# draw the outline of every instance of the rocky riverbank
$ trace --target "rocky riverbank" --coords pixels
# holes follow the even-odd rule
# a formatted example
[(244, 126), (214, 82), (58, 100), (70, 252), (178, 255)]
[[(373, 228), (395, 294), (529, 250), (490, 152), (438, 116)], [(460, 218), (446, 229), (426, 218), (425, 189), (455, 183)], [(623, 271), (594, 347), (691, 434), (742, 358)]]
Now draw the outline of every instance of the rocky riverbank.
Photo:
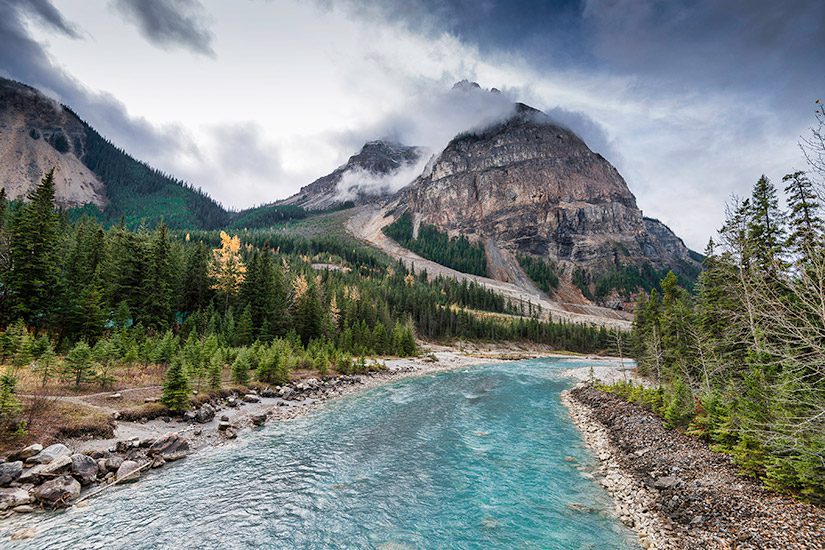
[(756, 549), (825, 548), (825, 509), (765, 490), (756, 480), (739, 475), (737, 468), (727, 456), (712, 451), (700, 441), (663, 427), (661, 420), (649, 411), (583, 384), (562, 395), (562, 400), (587, 444), (600, 461), (598, 472), (601, 484), (613, 495), (619, 516), (623, 522), (637, 530), (643, 548), (681, 549), (718, 548)]
[(117, 421), (114, 439), (70, 440), (48, 446), (32, 445), (11, 454), (0, 461), (0, 516), (71, 506), (104, 490), (110, 485), (137, 481), (143, 472), (161, 467), (171, 461), (178, 460), (204, 447), (226, 444), (244, 432), (250, 431), (270, 421), (294, 419), (320, 407), (329, 400), (403, 378), (487, 363), (553, 355), (546, 351), (533, 348), (470, 348), (460, 352), (450, 348), (436, 347), (420, 357), (381, 361), (381, 369), (364, 375), (303, 378), (284, 386), (276, 386), (213, 398), (188, 412), (180, 418), (162, 417), (137, 421)]

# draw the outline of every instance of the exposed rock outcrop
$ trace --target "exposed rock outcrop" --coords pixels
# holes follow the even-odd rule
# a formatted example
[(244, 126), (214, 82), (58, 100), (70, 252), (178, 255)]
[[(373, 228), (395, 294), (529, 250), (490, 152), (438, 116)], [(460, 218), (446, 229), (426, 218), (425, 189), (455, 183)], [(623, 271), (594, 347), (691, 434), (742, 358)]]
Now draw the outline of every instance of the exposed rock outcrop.
[(462, 234), (485, 244), (490, 240), (499, 249), (549, 258), (559, 263), (598, 270), (650, 262), (654, 267), (688, 271), (699, 268), (684, 243), (662, 224), (644, 217), (622, 176), (605, 158), (594, 152), (573, 132), (556, 124), (544, 113), (519, 103), (514, 116), (485, 130), (456, 136), (414, 183), (402, 192), (398, 211), (409, 210), (413, 215), (415, 224), (432, 224), (453, 235)]
[(367, 142), (358, 153), (350, 157), (346, 163), (330, 173), (301, 188), (300, 192), (276, 204), (288, 204), (300, 206), (308, 210), (322, 210), (338, 206), (348, 201), (361, 204), (391, 195), (401, 186), (411, 182), (418, 174), (410, 172), (409, 181), (396, 182), (397, 186), (390, 185), (389, 181), (384, 182), (383, 178), (399, 174), (402, 170), (414, 168), (425, 152), (422, 148), (381, 140)]

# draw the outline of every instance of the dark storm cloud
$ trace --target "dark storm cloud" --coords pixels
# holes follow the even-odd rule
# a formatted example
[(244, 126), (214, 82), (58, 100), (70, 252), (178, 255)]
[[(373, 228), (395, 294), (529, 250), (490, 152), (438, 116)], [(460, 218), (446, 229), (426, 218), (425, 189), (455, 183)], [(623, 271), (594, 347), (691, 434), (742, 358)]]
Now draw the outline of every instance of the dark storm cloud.
[(206, 25), (203, 14), (203, 6), (196, 0), (114, 0), (113, 4), (126, 20), (137, 25), (141, 33), (148, 41), (161, 48), (182, 47), (194, 52), (214, 58), (216, 54), (212, 47), (213, 34)]
[(74, 38), (81, 36), (79, 31), (70, 23), (65, 20), (57, 9), (46, 0), (0, 0), (0, 74), (32, 86), (54, 97), (71, 108), (106, 137), (117, 138), (117, 144), (139, 158), (157, 158), (173, 155), (183, 147), (190, 147), (175, 128), (161, 131), (143, 119), (130, 116), (123, 104), (109, 94), (93, 93), (72, 77), (53, 64), (44, 50), (29, 34), (24, 19), (35, 16), (55, 30)]

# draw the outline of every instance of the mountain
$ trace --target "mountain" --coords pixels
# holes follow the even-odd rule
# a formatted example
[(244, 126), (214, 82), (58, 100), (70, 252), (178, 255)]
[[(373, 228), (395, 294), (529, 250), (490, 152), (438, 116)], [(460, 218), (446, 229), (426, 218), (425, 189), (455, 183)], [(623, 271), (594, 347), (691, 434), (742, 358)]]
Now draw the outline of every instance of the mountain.
[(417, 165), (425, 151), (422, 147), (409, 146), (385, 140), (375, 140), (366, 143), (357, 154), (350, 157), (347, 162), (330, 173), (301, 188), (298, 193), (275, 204), (279, 205), (292, 205), (299, 206), (307, 210), (326, 210), (350, 203), (361, 204), (389, 196), (399, 188), (409, 183), (418, 175)]
[(151, 222), (161, 219), (173, 227), (212, 228), (225, 225), (230, 215), (217, 203), (204, 193), (133, 158), (104, 138), (72, 111), (33, 88), (11, 80), (0, 78), (0, 183), (10, 198), (21, 198), (38, 183), (44, 173), (54, 166), (56, 181), (56, 198), (59, 205), (68, 208), (85, 206), (85, 211), (107, 222), (115, 222), (123, 216), (128, 224), (135, 225), (144, 219)]
[(604, 302), (615, 289), (652, 286), (666, 270), (673, 270), (686, 279), (694, 278), (701, 268), (698, 259), (670, 229), (658, 221), (644, 216), (622, 176), (605, 158), (594, 152), (573, 132), (555, 123), (542, 112), (523, 104), (518, 104), (514, 115), (484, 130), (456, 136), (413, 183), (398, 194), (395, 215), (411, 214), (415, 235), (422, 223), (453, 236), (461, 235), (485, 247), (489, 275), (502, 280), (519, 280), (518, 257), (529, 256), (543, 259), (574, 283), (589, 298)]

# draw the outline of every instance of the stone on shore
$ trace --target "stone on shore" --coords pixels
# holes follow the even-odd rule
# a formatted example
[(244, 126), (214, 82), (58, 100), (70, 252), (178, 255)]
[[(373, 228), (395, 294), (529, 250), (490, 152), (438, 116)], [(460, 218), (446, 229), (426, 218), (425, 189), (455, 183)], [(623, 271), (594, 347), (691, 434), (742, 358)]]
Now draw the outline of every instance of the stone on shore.
[(245, 394), (242, 399), (244, 402), (249, 403), (259, 403), (260, 399), (257, 395), (249, 393), (250, 394)]
[(148, 448), (148, 455), (152, 457), (157, 456), (162, 458), (167, 462), (177, 460), (186, 456), (189, 452), (190, 448), (187, 440), (175, 432), (169, 432), (158, 439)]
[(40, 444), (33, 444), (15, 452), (8, 456), (8, 461), (26, 461), (27, 459), (37, 455), (45, 448)]
[(13, 488), (0, 488), (0, 511), (28, 504), (34, 501), (34, 499), (27, 490), (17, 487)]
[(62, 456), (71, 456), (71, 451), (65, 445), (57, 443), (43, 449), (39, 453), (26, 459), (26, 464), (47, 464)]
[(34, 489), (33, 494), (36, 499), (53, 507), (66, 506), (71, 501), (79, 497), (81, 490), (81, 484), (70, 475), (62, 475), (62, 476), (46, 482)]
[(63, 455), (57, 457), (52, 461), (44, 465), (43, 466), (39, 473), (42, 476), (52, 476), (64, 473), (69, 471), (72, 465), (72, 460), (70, 455)]
[(214, 407), (208, 403), (204, 403), (197, 411), (195, 415), (195, 420), (199, 423), (207, 423), (214, 419), (216, 412)]
[(23, 467), (23, 462), (19, 460), (12, 462), (8, 462), (0, 464), (0, 487), (6, 487), (14, 481), (19, 478), (22, 473)]
[(105, 465), (107, 470), (111, 472), (116, 472), (120, 467), (124, 461), (122, 457), (114, 455), (110, 457), (105, 460)]
[(91, 457), (83, 454), (75, 454), (71, 456), (71, 473), (80, 481), (81, 485), (88, 485), (92, 483), (96, 480), (99, 471), (97, 461)]
[(141, 473), (139, 469), (140, 467), (138, 463), (130, 460), (125, 460), (119, 467), (116, 474), (116, 480), (120, 482), (136, 482), (140, 477)]
[(264, 413), (260, 414), (252, 415), (251, 419), (252, 423), (256, 426), (260, 426), (264, 425), (267, 419), (267, 415)]

